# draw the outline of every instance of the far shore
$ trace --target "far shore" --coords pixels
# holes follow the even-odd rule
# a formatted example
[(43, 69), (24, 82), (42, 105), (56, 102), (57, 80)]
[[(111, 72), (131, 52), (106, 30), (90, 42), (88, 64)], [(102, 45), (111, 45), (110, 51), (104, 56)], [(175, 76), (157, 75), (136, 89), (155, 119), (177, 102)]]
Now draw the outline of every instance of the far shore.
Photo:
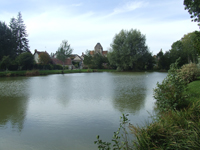
[[(126, 71), (119, 71), (112, 69), (74, 69), (72, 70), (29, 70), (13, 71), (0, 71), (0, 77), (9, 77), (26, 76), (40, 76), (44, 75), (59, 74), (78, 73), (83, 73), (100, 72), (146, 72), (145, 70), (141, 71), (130, 71), (132, 70)], [(158, 70), (146, 70), (149, 72), (166, 72), (168, 71)]]

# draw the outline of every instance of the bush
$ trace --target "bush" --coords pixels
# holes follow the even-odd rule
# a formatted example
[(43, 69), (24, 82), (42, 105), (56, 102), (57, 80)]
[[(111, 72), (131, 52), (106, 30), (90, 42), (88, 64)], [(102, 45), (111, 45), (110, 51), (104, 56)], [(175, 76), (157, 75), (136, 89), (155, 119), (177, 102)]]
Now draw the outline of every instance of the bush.
[(68, 70), (69, 68), (70, 67), (66, 66), (65, 65), (64, 70)]
[(27, 76), (35, 76), (40, 75), (39, 71), (37, 70), (31, 70), (33, 71), (28, 71), (24, 74)]
[(136, 149), (140, 150), (147, 149), (189, 149), (200, 149), (200, 143), (199, 139), (200, 131), (200, 101), (193, 104), (190, 108), (180, 111), (171, 111), (167, 113), (163, 113), (157, 120), (147, 126), (142, 128), (131, 125), (130, 129), (131, 129), (133, 134), (136, 136), (137, 140), (134, 141), (135, 150)]
[(11, 65), (7, 68), (9, 69), (7, 70), (14, 71), (18, 70), (18, 65)]
[(189, 64), (184, 65), (180, 68), (182, 69), (179, 69), (180, 74), (183, 80), (187, 82), (188, 83), (192, 82), (192, 81), (196, 80), (196, 79), (199, 75), (199, 70), (196, 64), (195, 63), (191, 63)]
[(62, 65), (53, 65), (53, 69), (56, 70), (62, 70), (63, 69)]
[(180, 109), (183, 107), (184, 107), (186, 100), (185, 102), (186, 95), (183, 93), (186, 91), (187, 85), (185, 81), (183, 79), (178, 70), (178, 60), (173, 64), (171, 64), (170, 69), (167, 76), (163, 81), (161, 84), (157, 83), (157, 88), (154, 89), (154, 97), (156, 100), (156, 105), (159, 110), (163, 111), (167, 111), (171, 109)]

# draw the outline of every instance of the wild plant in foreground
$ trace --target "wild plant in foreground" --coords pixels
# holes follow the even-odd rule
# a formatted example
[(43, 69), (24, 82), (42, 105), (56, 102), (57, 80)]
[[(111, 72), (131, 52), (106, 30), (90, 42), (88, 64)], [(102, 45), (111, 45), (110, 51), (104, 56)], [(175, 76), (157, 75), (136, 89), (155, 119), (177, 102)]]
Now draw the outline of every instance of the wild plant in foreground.
[(113, 150), (130, 150), (134, 147), (132, 146), (130, 146), (130, 141), (129, 143), (128, 135), (127, 126), (129, 126), (129, 122), (128, 117), (127, 119), (128, 114), (124, 115), (124, 113), (121, 118), (120, 116), (120, 126), (117, 131), (118, 132), (114, 132), (114, 134), (112, 140), (114, 143), (113, 145), (111, 142), (102, 142), (104, 141), (100, 140), (100, 136), (98, 134), (97, 139), (97, 141), (93, 142), (98, 145), (98, 149), (101, 150), (111, 150), (111, 146)]
[(150, 124), (145, 127), (137, 127), (132, 125), (131, 124), (130, 129), (137, 139), (133, 141), (134, 145), (134, 148), (139, 150), (154, 149), (179, 149), (183, 150), (190, 149), (200, 149), (200, 101), (198, 101), (188, 108), (180, 111), (173, 110), (168, 112), (161, 115), (155, 120)]

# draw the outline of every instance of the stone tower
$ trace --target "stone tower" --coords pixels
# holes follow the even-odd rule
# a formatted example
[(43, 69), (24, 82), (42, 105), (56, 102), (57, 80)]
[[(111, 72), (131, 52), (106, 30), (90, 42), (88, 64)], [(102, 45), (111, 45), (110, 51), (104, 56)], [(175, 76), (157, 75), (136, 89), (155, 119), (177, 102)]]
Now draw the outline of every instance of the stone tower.
[(94, 52), (97, 53), (102, 54), (103, 50), (103, 48), (100, 43), (99, 44), (98, 42), (94, 48)]

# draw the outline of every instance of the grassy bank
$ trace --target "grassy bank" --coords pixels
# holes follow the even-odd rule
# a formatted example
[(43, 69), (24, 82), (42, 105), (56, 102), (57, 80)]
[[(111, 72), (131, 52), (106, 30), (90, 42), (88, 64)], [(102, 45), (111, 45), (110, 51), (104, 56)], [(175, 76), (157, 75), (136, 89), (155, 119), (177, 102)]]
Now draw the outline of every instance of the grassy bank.
[(95, 72), (115, 72), (115, 70), (101, 69), (78, 69), (76, 70), (36, 70), (20, 71), (6, 71), (0, 72), (0, 77), (5, 77), (20, 76), (34, 76), (43, 75), (58, 74), (74, 73), (80, 73)]
[(157, 118), (150, 124), (145, 127), (140, 128), (142, 127), (131, 126), (130, 128), (132, 132), (137, 138), (137, 139), (134, 143), (134, 149), (142, 150), (145, 149), (158, 149), (162, 150), (167, 149), (200, 149), (200, 77), (198, 77), (197, 80), (192, 82), (188, 84), (188, 90), (186, 91), (187, 95), (188, 107), (179, 111), (175, 110), (167, 111), (169, 112), (164, 112), (157, 116)]

